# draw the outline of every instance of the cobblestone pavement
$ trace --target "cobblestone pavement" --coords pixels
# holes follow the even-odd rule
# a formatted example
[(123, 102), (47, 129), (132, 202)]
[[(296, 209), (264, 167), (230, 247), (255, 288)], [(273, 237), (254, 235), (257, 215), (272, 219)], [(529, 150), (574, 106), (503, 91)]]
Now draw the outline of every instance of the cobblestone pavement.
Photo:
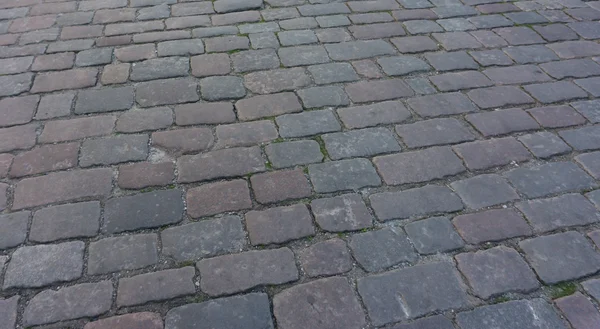
[(141, 329), (354, 329), (365, 328), (434, 329), (599, 329), (600, 321), (600, 98), (600, 1), (554, 0), (503, 2), (491, 0), (387, 0), (342, 2), (322, 0), (225, 0), (189, 2), (184, 0), (0, 0), (0, 328)]

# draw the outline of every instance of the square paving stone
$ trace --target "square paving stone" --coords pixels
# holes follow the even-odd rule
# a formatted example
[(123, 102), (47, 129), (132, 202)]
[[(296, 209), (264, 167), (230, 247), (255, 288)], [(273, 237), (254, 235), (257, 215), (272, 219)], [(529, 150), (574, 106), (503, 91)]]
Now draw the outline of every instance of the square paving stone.
[(330, 198), (315, 199), (311, 203), (311, 208), (317, 223), (321, 229), (331, 232), (335, 232), (352, 231), (367, 228), (372, 226), (373, 218), (366, 206), (363, 200), (359, 194), (347, 194)]
[(581, 154), (575, 157), (575, 159), (579, 164), (583, 166), (586, 171), (596, 179), (600, 179), (600, 152), (593, 152), (591, 153)]
[(517, 292), (526, 293), (531, 291), (537, 289), (540, 285), (536, 278), (534, 273), (518, 252), (513, 249), (501, 246), (490, 249), (471, 253), (465, 253), (455, 256), (459, 269), (465, 277), (477, 296), (486, 299), (496, 295), (508, 292)]
[(461, 173), (466, 170), (461, 161), (451, 149), (450, 147), (433, 147), (422, 150), (376, 157), (373, 160), (383, 180), (389, 185), (398, 185), (410, 183), (419, 183), (443, 178)]
[(370, 318), (374, 325), (380, 326), (389, 323), (419, 317), (430, 312), (467, 307), (469, 303), (458, 273), (450, 262), (436, 262), (387, 272), (358, 279), (358, 291), (367, 309)]
[(250, 240), (253, 245), (265, 245), (273, 243), (281, 243), (313, 235), (315, 232), (309, 210), (304, 204), (295, 204), (297, 205), (272, 208), (262, 211), (250, 211), (245, 214), (245, 220)]
[(410, 243), (405, 233), (400, 229), (384, 228), (379, 230), (355, 234), (350, 240), (349, 245), (353, 253), (354, 257), (363, 268), (370, 272), (380, 271), (403, 262), (412, 263), (416, 261), (417, 255)]
[(455, 52), (446, 52), (440, 53), (426, 54), (425, 57), (434, 68), (439, 71), (463, 70), (464, 69), (478, 69), (479, 67), (477, 63), (464, 51), (457, 51)]
[(477, 107), (463, 94), (458, 92), (447, 93), (423, 96), (412, 98), (407, 101), (407, 104), (418, 114), (426, 118), (473, 112), (477, 111)]
[(526, 257), (542, 281), (547, 284), (554, 284), (559, 282), (573, 280), (597, 272), (600, 268), (600, 256), (584, 236), (577, 232), (573, 231), (535, 238), (520, 242), (519, 245), (526, 255)]
[(298, 270), (294, 258), (294, 254), (289, 248), (281, 248), (279, 249), (274, 249), (250, 251), (201, 260), (196, 265), (200, 273), (200, 286), (203, 292), (211, 296), (216, 296), (226, 294), (230, 294), (247, 290), (257, 286), (266, 285), (276, 285), (298, 280)]
[(161, 232), (162, 251), (165, 255), (170, 256), (179, 261), (191, 260), (219, 255), (225, 253), (238, 252), (246, 243), (246, 239), (244, 229), (240, 217), (231, 215), (209, 220), (204, 220), (180, 226), (168, 228)]
[[(20, 245), (25, 241), (27, 234), (27, 228), (30, 215), (30, 212), (26, 211), (0, 215), (0, 233), (0, 249), (6, 249)], [(5, 193), (3, 190), (1, 193)]]
[(320, 110), (318, 111), (312, 111), (295, 114), (288, 114), (280, 116), (275, 119), (278, 126), (280, 135), (285, 138), (290, 137), (300, 137), (313, 135), (341, 130), (341, 126), (335, 117), (334, 113), (330, 110)]
[(467, 214), (457, 216), (453, 219), (453, 223), (459, 233), (467, 243), (476, 244), (491, 241), (498, 241), (520, 236), (527, 236), (532, 234), (532, 229), (521, 215), (512, 208), (506, 209), (495, 209), (477, 213)]
[(554, 134), (549, 132), (540, 132), (517, 137), (519, 138), (517, 139), (526, 146), (536, 157), (544, 159), (557, 155), (568, 153), (572, 150), (563, 140)]
[(506, 165), (512, 162), (521, 162), (529, 159), (532, 157), (525, 147), (512, 137), (506, 137), (466, 143), (453, 146), (454, 151), (463, 159), (469, 169), (475, 170), (486, 169), (494, 167)]
[(323, 154), (321, 153), (319, 144), (313, 140), (301, 140), (299, 141), (295, 141), (269, 144), (265, 148), (265, 152), (274, 168), (282, 168), (321, 162), (323, 159)]
[[(500, 47), (508, 45), (506, 41), (495, 33), (491, 31), (485, 30), (474, 31), (469, 33), (472, 35), (481, 43), (487, 48), (496, 47)], [(481, 16), (484, 17), (486, 16)]]
[(340, 239), (333, 239), (317, 243), (300, 251), (299, 259), (302, 266), (307, 275), (311, 277), (333, 275), (347, 272), (351, 270), (353, 266), (353, 262), (345, 242)]
[(377, 61), (382, 68), (385, 73), (390, 76), (399, 76), (411, 74), (417, 72), (422, 72), (429, 71), (431, 68), (426, 62), (416, 57), (410, 56), (399, 56), (395, 57), (391, 57), (379, 58)]
[(19, 248), (13, 253), (4, 278), (4, 289), (19, 287), (27, 288), (40, 287), (56, 283), (71, 281), (81, 277), (83, 269), (83, 260), (85, 244), (80, 241), (73, 241), (59, 244), (30, 246)]
[(419, 253), (424, 254), (433, 254), (441, 252), (445, 252), (461, 248), (464, 246), (464, 242), (456, 232), (451, 223), (447, 217), (434, 217), (406, 224), (405, 229), (411, 241)]
[(284, 329), (311, 328), (352, 329), (360, 329), (366, 325), (365, 316), (358, 299), (346, 278), (340, 277), (322, 279), (299, 285), (284, 290), (273, 297), (273, 311), (279, 328)]
[(385, 101), (387, 102), (374, 103), (369, 105), (365, 105), (338, 109), (337, 112), (340, 118), (346, 127), (351, 129), (356, 128), (362, 128), (379, 125), (379, 124), (400, 123), (410, 118), (412, 113), (399, 101)]
[(372, 206), (379, 221), (407, 218), (414, 216), (432, 215), (437, 213), (458, 211), (463, 209), (463, 205), (459, 197), (448, 188), (444, 186), (426, 185), (427, 186), (396, 192), (385, 192), (373, 194), (369, 197)]
[(416, 122), (412, 124), (396, 125), (396, 131), (406, 145), (411, 148), (436, 145), (451, 144), (474, 140), (475, 136), (465, 125), (458, 120), (453, 118), (440, 118)]
[(508, 202), (519, 199), (519, 197), (515, 190), (510, 186), (502, 176), (494, 174), (484, 174), (451, 183), (451, 187), (456, 191), (466, 205), (471, 208), (476, 209), (487, 207)]
[(585, 197), (580, 194), (568, 194), (552, 198), (526, 201), (517, 203), (516, 206), (526, 217), (533, 227), (536, 232), (546, 232), (565, 227), (585, 225), (600, 221), (600, 214), (593, 205)]
[(299, 46), (293, 47), (281, 48), (277, 51), (282, 64), (287, 67), (294, 66), (307, 65), (325, 63), (330, 61), (328, 54), (323, 46)]
[(319, 164), (315, 164), (309, 165), (309, 173), (311, 181), (314, 187), (315, 192), (320, 193), (324, 193), (347, 190), (356, 190), (364, 187), (381, 186), (381, 180), (372, 164), (368, 159), (354, 159), (335, 161)]
[(559, 82), (535, 84), (524, 86), (525, 90), (542, 103), (552, 103), (588, 97), (587, 93), (576, 85), (568, 81), (559, 81)]
[(437, 91), (427, 78), (422, 77), (420, 78), (415, 78), (407, 79), (406, 81), (409, 85), (415, 92), (416, 94), (421, 95), (432, 94), (437, 92)]
[(572, 192), (594, 188), (598, 186), (594, 179), (587, 174), (575, 164), (571, 162), (555, 162), (528, 168), (520, 168), (512, 170), (504, 174), (516, 189), (521, 193), (530, 198), (542, 197), (550, 194)]
[(600, 148), (600, 126), (596, 125), (594, 126), (588, 126), (576, 129), (564, 130), (559, 132), (559, 136), (561, 137), (570, 145), (576, 150), (581, 151), (595, 150)]
[(273, 324), (269, 301), (267, 294), (261, 293), (252, 293), (245, 295), (241, 295), (211, 300), (200, 303), (189, 304), (177, 307), (172, 309), (167, 312), (165, 320), (165, 329), (184, 329), (192, 327), (198, 329), (229, 328), (262, 329), (274, 329)]
[(554, 309), (543, 299), (536, 298), (531, 300), (523, 300), (511, 301), (504, 303), (479, 307), (472, 311), (462, 312), (457, 315), (457, 323), (464, 329), (477, 329), (494, 327), (500, 329), (512, 329), (516, 328), (523, 329), (551, 328), (556, 329), (567, 329), (564, 323)]
[(165, 190), (114, 198), (107, 201), (105, 205), (104, 216), (104, 230), (109, 233), (115, 233), (143, 228), (157, 227), (178, 222), (182, 219), (184, 208), (182, 191), (178, 190)]
[(592, 302), (580, 292), (576, 292), (575, 294), (557, 299), (555, 303), (575, 329), (595, 328), (600, 326), (600, 314)]
[(336, 160), (353, 157), (367, 157), (383, 153), (397, 152), (402, 149), (394, 137), (392, 132), (385, 128), (365, 128), (367, 129), (355, 130), (345, 132), (326, 134), (321, 136), (329, 155), (332, 160)]

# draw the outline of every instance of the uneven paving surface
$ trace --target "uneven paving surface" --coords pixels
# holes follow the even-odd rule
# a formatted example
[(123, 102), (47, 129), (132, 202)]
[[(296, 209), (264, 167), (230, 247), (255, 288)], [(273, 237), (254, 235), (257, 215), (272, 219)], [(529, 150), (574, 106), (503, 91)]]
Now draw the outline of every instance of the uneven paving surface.
[(391, 0), (339, 2), (324, 0), (225, 0), (191, 2), (170, 0), (0, 0), (0, 328), (171, 329), (326, 329), (383, 328), (406, 329), (600, 329), (600, 99), (600, 1), (556, 0), (501, 2), (494, 0)]

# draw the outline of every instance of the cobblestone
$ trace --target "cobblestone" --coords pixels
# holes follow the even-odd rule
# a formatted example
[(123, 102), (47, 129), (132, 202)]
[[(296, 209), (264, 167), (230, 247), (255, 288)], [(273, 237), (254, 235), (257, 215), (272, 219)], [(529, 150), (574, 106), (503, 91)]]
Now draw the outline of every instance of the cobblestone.
[(143, 304), (148, 302), (166, 300), (195, 293), (195, 286), (193, 282), (193, 278), (195, 274), (194, 268), (189, 266), (178, 269), (174, 269), (144, 274), (128, 278), (119, 279), (119, 285), (116, 303), (120, 306), (127, 306)]
[(466, 242), (473, 244), (477, 244), (490, 241), (499, 241), (515, 237), (532, 235), (532, 229), (521, 215), (511, 208), (507, 209), (499, 209), (483, 211), (478, 213), (468, 214), (456, 216), (453, 220), (453, 223), (459, 233)]

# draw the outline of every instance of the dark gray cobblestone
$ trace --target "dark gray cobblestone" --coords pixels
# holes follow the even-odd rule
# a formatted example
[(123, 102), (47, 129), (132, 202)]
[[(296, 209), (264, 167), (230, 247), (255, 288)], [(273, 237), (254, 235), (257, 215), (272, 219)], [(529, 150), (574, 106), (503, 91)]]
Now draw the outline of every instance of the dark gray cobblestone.
[[(162, 0), (0, 0), (0, 284), (0, 328), (142, 329), (237, 328), (321, 328), (466, 329), (595, 328), (600, 313), (595, 309), (600, 289), (594, 289), (599, 274), (600, 218), (600, 126), (600, 2), (575, 0), (498, 2), (491, 0), (221, 0), (213, 1)], [(557, 299), (545, 284), (573, 282), (577, 292)]]

